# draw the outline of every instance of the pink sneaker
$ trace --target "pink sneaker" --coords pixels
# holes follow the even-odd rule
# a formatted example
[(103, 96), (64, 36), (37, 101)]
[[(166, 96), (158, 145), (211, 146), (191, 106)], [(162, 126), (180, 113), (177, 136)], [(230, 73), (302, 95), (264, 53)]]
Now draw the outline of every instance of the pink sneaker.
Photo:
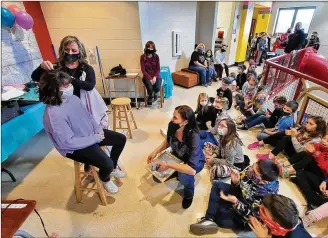
[(254, 142), (248, 145), (248, 149), (253, 150), (255, 150), (259, 148), (259, 147), (263, 147), (264, 146), (260, 144), (259, 141), (255, 141), (257, 142)]
[(256, 158), (259, 160), (262, 160), (269, 159), (269, 153), (265, 153), (267, 154), (256, 154)]

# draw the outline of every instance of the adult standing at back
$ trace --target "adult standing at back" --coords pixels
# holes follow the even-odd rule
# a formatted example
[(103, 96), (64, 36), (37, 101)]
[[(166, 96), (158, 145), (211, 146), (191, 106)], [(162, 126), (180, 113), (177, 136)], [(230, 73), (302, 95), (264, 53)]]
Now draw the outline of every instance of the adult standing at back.
[(289, 36), (287, 44), (285, 48), (285, 53), (289, 53), (293, 51), (293, 50), (297, 50), (301, 49), (302, 46), (305, 41), (306, 37), (306, 36), (302, 28), (302, 24), (301, 22), (297, 22), (294, 29), (294, 33)]
[(156, 47), (153, 41), (148, 41), (145, 45), (144, 52), (145, 53), (140, 56), (140, 61), (141, 69), (143, 76), (142, 80), (147, 90), (148, 97), (147, 102), (148, 105), (152, 105), (153, 101), (156, 101), (158, 97), (158, 93), (160, 90), (162, 82), (162, 79), (160, 75), (160, 61), (159, 57), (156, 53)]
[(92, 66), (88, 65), (86, 51), (84, 45), (76, 36), (66, 36), (61, 41), (59, 49), (58, 59), (54, 64), (47, 60), (42, 62), (40, 66), (33, 71), (31, 77), (33, 81), (39, 82), (43, 73), (57, 69), (70, 75), (72, 79), (73, 90), (73, 94), (81, 99), (83, 105), (88, 112), (91, 113), (98, 124), (107, 129), (108, 125), (107, 111), (108, 109), (105, 103), (98, 92), (95, 88), (96, 80), (95, 72)]

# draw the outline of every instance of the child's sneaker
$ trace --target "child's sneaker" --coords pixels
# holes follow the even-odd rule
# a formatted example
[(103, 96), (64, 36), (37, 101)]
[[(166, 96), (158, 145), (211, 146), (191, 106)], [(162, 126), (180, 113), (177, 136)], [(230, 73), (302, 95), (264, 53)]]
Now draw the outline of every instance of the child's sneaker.
[(118, 193), (119, 189), (117, 185), (112, 181), (110, 181), (102, 183), (104, 184), (104, 189), (105, 187), (106, 191), (112, 194), (114, 194)]
[(256, 158), (259, 160), (262, 160), (269, 159), (269, 153), (265, 153), (267, 154), (256, 154)]
[(237, 129), (242, 130), (248, 130), (248, 128), (244, 125), (246, 124), (239, 124), (238, 126), (237, 124)]
[(248, 145), (248, 149), (253, 150), (255, 150), (261, 147), (262, 147), (264, 146), (260, 144), (259, 141), (255, 141), (257, 142), (254, 142)]
[(111, 174), (113, 176), (116, 178), (125, 178), (126, 177), (126, 173), (121, 170), (117, 168), (113, 170)]

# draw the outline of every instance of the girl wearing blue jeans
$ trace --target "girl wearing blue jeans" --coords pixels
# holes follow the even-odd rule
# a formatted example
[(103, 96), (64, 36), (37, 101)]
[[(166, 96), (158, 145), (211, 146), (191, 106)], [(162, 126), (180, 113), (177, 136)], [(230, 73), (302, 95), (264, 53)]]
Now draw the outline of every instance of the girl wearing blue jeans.
[(168, 126), (167, 137), (165, 141), (149, 155), (147, 163), (152, 163), (157, 154), (171, 146), (172, 154), (184, 162), (183, 164), (176, 164), (164, 162), (158, 162), (159, 166), (158, 172), (162, 172), (170, 168), (177, 171), (179, 181), (184, 187), (184, 194), (182, 203), (182, 207), (186, 209), (190, 207), (193, 201), (195, 182), (195, 175), (203, 169), (205, 162), (204, 154), (202, 150), (199, 132), (195, 118), (194, 111), (189, 106), (183, 105), (175, 108), (172, 119)]
[(189, 70), (195, 71), (199, 74), (201, 83), (201, 85), (206, 87), (210, 85), (211, 85), (211, 79), (213, 72), (209, 68), (206, 61), (205, 50), (205, 45), (202, 43), (200, 43), (196, 48), (194, 52), (192, 53), (191, 58), (189, 65)]

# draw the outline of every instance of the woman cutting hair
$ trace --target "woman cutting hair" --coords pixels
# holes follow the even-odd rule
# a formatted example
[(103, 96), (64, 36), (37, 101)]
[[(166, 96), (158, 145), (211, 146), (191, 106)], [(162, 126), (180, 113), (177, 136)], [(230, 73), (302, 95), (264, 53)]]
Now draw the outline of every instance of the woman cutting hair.
[(39, 82), (44, 73), (57, 69), (68, 74), (72, 78), (73, 94), (81, 99), (82, 103), (87, 111), (92, 114), (97, 123), (104, 128), (108, 128), (108, 121), (107, 114), (108, 108), (97, 90), (95, 89), (96, 81), (95, 73), (93, 67), (88, 64), (86, 52), (84, 45), (76, 36), (66, 36), (61, 41), (59, 49), (58, 59), (54, 64), (47, 60), (42, 62), (38, 68), (34, 70), (31, 76), (33, 81)]

